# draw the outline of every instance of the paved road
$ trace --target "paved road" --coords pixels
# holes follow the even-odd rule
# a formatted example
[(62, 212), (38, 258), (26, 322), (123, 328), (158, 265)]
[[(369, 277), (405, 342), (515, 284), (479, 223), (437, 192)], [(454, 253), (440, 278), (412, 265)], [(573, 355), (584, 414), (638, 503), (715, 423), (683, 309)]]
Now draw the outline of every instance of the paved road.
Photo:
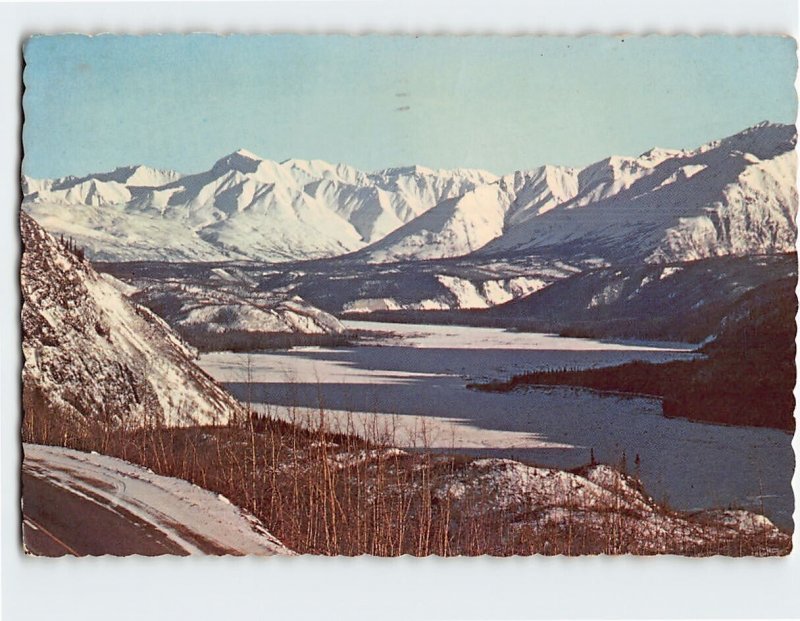
[(73, 555), (159, 555), (163, 554), (252, 555), (267, 556), (292, 553), (270, 534), (258, 520), (219, 494), (199, 487), (185, 480), (157, 475), (148, 469), (110, 456), (51, 446), (23, 444), (25, 458), (22, 465), (23, 537), (29, 553), (50, 556)]
[(23, 521), (23, 536), (26, 549), (33, 554), (51, 557), (69, 555), (124, 555), (137, 554), (151, 556), (166, 554), (186, 555), (186, 551), (170, 540), (159, 530), (119, 507), (103, 506), (38, 477), (22, 472)]

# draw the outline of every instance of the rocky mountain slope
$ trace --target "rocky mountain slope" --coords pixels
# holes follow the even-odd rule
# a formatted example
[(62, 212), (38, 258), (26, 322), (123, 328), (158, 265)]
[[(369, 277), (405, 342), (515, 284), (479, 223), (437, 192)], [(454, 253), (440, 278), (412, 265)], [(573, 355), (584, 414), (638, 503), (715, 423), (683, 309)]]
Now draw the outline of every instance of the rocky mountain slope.
[[(98, 268), (135, 285), (142, 292), (136, 297), (172, 324), (175, 305), (156, 306), (159, 295), (149, 296), (162, 289), (176, 290), (175, 280), (204, 290), (247, 291), (256, 300), (270, 301), (267, 307), (277, 309), (275, 301), (300, 296), (313, 316), (318, 308), (334, 315), (406, 322), (435, 323), (500, 327), (599, 338), (639, 338), (699, 343), (713, 333), (719, 322), (743, 294), (765, 283), (797, 276), (797, 255), (793, 253), (745, 256), (726, 256), (666, 264), (637, 262), (609, 265), (588, 261), (571, 263), (530, 257), (494, 261), (483, 256), (372, 265), (343, 259), (278, 265), (251, 262), (232, 264), (129, 263), (99, 264)], [(190, 303), (189, 287), (180, 294)]]
[(277, 271), (268, 264), (258, 264), (253, 262), (189, 263), (138, 262), (118, 264), (95, 263), (96, 268), (126, 283), (126, 293), (131, 300), (151, 310), (164, 320), (190, 344), (203, 352), (211, 349), (238, 350), (268, 349), (296, 344), (335, 344), (345, 341), (345, 328), (334, 316), (307, 302), (291, 287), (276, 286), (266, 290), (258, 286), (263, 276)]
[[(150, 293), (166, 286), (175, 292), (177, 282), (207, 290), (232, 292), (242, 299), (252, 299), (256, 305), (266, 305), (273, 309), (280, 300), (292, 301), (299, 297), (315, 317), (320, 310), (336, 315), (344, 313), (369, 313), (385, 310), (440, 310), (491, 307), (531, 293), (578, 272), (586, 266), (569, 264), (559, 261), (518, 260), (514, 262), (500, 261), (473, 261), (468, 258), (451, 260), (412, 261), (393, 264), (369, 264), (342, 258), (307, 262), (298, 262), (277, 265), (253, 261), (206, 263), (137, 262), (96, 263), (97, 268), (133, 285), (138, 290), (137, 299), (165, 318), (174, 310), (174, 304), (166, 308), (149, 303)], [(185, 287), (180, 296), (188, 299), (190, 291)]]
[(484, 318), (520, 328), (556, 331), (575, 336), (637, 338), (647, 338), (693, 342), (699, 342), (716, 333), (719, 324), (745, 294), (765, 284), (786, 280), (797, 282), (797, 256), (793, 253), (776, 255), (762, 255), (742, 257), (719, 257), (675, 264), (645, 264), (598, 268), (563, 279), (534, 294), (499, 305), (484, 312)]
[(213, 286), (164, 282), (149, 285), (131, 295), (131, 299), (155, 312), (191, 344), (202, 351), (218, 349), (235, 350), (243, 349), (251, 350), (296, 344), (332, 344), (344, 341), (346, 329), (335, 317), (311, 305), (298, 296), (284, 296), (273, 293), (261, 293), (234, 286)]
[(195, 354), (164, 322), (150, 311), (130, 301), (119, 289), (125, 286), (112, 278), (100, 275), (66, 243), (58, 241), (23, 213), (20, 217), (23, 251), (20, 276), (22, 294), (23, 366), (23, 385), (28, 396), (35, 393), (51, 408), (73, 418), (89, 417), (124, 425), (148, 422), (173, 425), (202, 424), (226, 421), (241, 410), (241, 406), (193, 363)]

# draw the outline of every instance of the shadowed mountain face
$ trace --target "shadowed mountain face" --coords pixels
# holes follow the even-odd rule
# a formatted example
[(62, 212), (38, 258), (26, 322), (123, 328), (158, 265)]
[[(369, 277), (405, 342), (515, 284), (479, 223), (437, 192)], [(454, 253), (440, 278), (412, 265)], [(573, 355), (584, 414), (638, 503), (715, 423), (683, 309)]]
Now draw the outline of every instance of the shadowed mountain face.
[(724, 257), (667, 265), (625, 265), (590, 270), (559, 281), (536, 293), (492, 308), (482, 313), (485, 318), (528, 329), (537, 323), (550, 330), (576, 336), (646, 338), (699, 342), (717, 333), (719, 324), (745, 294), (767, 283), (797, 280), (797, 254), (789, 254), (743, 257)]
[[(231, 264), (182, 264), (151, 262), (112, 264), (99, 264), (99, 268), (140, 288), (144, 299), (176, 280), (213, 289), (252, 291), (256, 296), (299, 296), (309, 305), (337, 315), (370, 320), (484, 326), (599, 338), (637, 338), (698, 343), (715, 334), (720, 322), (744, 294), (764, 284), (797, 277), (797, 254), (785, 254), (711, 258), (688, 262), (665, 264), (632, 263), (601, 267), (529, 258), (512, 261), (472, 261), (465, 259), (417, 261), (385, 265), (366, 265), (343, 260), (273, 266), (254, 262)], [(147, 304), (167, 319), (175, 310)], [(220, 283), (221, 269), (231, 278)]]
[[(20, 221), (24, 249), (21, 265), (23, 352), (24, 356), (23, 381), (26, 398), (45, 402), (65, 416), (79, 419), (86, 417), (128, 425), (150, 422), (174, 425), (200, 424), (226, 421), (241, 410), (240, 406), (193, 362), (195, 355), (162, 320), (146, 309), (129, 301), (120, 290), (124, 285), (96, 272), (71, 244), (55, 240), (23, 212)], [(26, 408), (26, 416), (35, 416), (37, 408)]]

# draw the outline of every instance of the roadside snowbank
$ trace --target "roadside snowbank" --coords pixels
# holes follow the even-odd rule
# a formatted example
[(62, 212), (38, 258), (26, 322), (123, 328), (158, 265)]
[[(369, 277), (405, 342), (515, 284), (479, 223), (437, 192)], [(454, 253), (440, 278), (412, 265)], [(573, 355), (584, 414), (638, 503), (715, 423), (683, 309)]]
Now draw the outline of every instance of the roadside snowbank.
[(183, 480), (156, 475), (151, 471), (116, 458), (59, 447), (24, 444), (23, 472), (47, 481), (99, 505), (112, 508), (119, 507), (152, 525), (189, 554), (202, 554), (207, 552), (199, 546), (200, 541), (210, 542), (211, 546), (233, 555), (276, 555), (292, 553), (267, 531), (260, 521), (245, 511), (233, 505), (225, 498)]

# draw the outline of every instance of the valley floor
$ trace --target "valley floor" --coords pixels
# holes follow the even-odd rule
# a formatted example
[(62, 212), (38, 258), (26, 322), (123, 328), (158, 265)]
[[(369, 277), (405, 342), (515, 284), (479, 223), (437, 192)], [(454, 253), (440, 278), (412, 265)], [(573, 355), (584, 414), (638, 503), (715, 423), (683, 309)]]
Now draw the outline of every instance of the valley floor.
[(638, 361), (672, 364), (697, 358), (687, 345), (604, 341), (460, 326), (347, 322), (347, 327), (383, 331), (384, 336), (355, 347), (333, 348), (300, 347), (292, 350), (242, 354), (219, 352), (201, 355), (199, 364), (242, 402), (267, 415), (315, 430), (322, 422), (329, 432), (382, 438), (388, 444), (417, 451), (422, 447), (474, 457), (509, 458), (552, 468), (571, 469), (589, 464), (592, 453), (599, 462), (618, 465), (625, 455), (632, 469), (638, 455), (637, 476), (652, 496), (678, 510), (694, 511), (719, 507), (735, 507), (763, 513), (783, 528), (792, 529), (793, 496), (790, 481), (794, 458), (789, 434), (775, 429), (713, 425), (663, 416), (661, 403), (653, 398), (598, 394), (564, 387), (499, 393), (469, 390), (466, 384), (510, 377), (526, 372), (570, 368), (594, 369)]

